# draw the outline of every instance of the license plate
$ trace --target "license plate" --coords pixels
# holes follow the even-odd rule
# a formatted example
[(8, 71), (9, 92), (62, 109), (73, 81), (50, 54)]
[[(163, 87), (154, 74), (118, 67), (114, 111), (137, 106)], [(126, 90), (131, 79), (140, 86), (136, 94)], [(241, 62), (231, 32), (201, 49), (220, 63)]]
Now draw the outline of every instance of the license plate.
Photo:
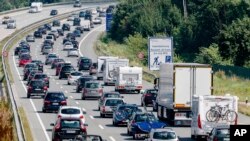
[(38, 89), (34, 89), (37, 90), (42, 90), (40, 89), (36, 88)]
[(52, 103), (52, 105), (59, 105), (59, 103)]
[(66, 133), (75, 133), (77, 131), (71, 130), (67, 130)]
[(230, 139), (228, 138), (224, 138), (223, 141), (230, 141)]

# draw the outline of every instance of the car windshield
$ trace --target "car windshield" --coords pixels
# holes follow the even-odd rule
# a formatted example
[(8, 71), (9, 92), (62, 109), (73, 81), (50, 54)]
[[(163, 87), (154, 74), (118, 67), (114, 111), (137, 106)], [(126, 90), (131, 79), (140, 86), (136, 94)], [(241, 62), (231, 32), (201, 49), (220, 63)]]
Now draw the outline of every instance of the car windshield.
[(47, 77), (47, 75), (45, 74), (38, 74), (37, 76), (36, 74), (34, 78), (37, 79), (42, 79)]
[(64, 128), (80, 128), (80, 121), (78, 120), (72, 120), (62, 119), (61, 122), (61, 127)]
[(105, 104), (105, 106), (116, 106), (120, 104), (123, 104), (124, 103), (123, 100), (119, 99), (108, 99)]
[(62, 109), (61, 112), (63, 114), (80, 114), (80, 110), (75, 108), (68, 108), (66, 109)]
[(26, 63), (25, 68), (31, 68), (36, 67), (36, 64), (27, 64)]
[(9, 20), (8, 24), (9, 23), (15, 23), (15, 21), (13, 20)]
[(157, 93), (159, 91), (155, 90), (148, 90), (147, 93)]
[(49, 55), (48, 58), (57, 58), (57, 56), (55, 55)]
[(41, 81), (31, 81), (31, 86), (43, 86), (43, 82)]
[(50, 46), (46, 46), (43, 48), (48, 49), (52, 49), (52, 47)]
[(46, 36), (46, 39), (53, 39), (53, 37), (51, 36)]
[(32, 60), (32, 63), (42, 63), (42, 61), (38, 60)]
[(99, 87), (99, 83), (86, 83), (86, 88), (93, 88), (91, 89), (98, 88)]
[(81, 76), (83, 74), (80, 72), (72, 72), (71, 75), (74, 76)]
[(165, 139), (164, 140), (176, 139), (176, 134), (173, 132), (161, 131), (163, 132), (155, 132), (153, 135), (153, 139), (157, 139), (161, 140)]
[(71, 66), (64, 66), (62, 69), (62, 71), (73, 71), (75, 69)]
[(135, 119), (136, 122), (140, 122), (149, 121), (156, 121), (156, 119), (154, 115), (150, 114), (138, 114)]
[(64, 100), (65, 98), (63, 94), (61, 93), (48, 93), (45, 99), (48, 100)]
[(117, 98), (121, 96), (118, 94), (105, 94), (104, 97), (110, 98), (108, 97), (113, 98)]
[(22, 55), (21, 60), (28, 60), (32, 57), (28, 56), (23, 56)]
[(128, 113), (130, 116), (133, 112), (134, 111), (138, 108), (137, 107), (131, 106), (120, 106), (118, 110), (119, 111), (124, 111)]
[(85, 78), (87, 77), (83, 78), (81, 78), (80, 81), (83, 85), (84, 84), (86, 83), (84, 82), (94, 79), (90, 77)]

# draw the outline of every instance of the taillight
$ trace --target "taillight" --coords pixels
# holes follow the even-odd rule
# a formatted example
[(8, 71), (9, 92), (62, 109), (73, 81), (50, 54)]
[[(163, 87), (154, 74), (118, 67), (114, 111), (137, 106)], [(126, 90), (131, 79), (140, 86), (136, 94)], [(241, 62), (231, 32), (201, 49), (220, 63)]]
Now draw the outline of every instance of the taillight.
[(87, 93), (87, 89), (83, 88), (84, 93)]
[(145, 94), (145, 96), (151, 96), (151, 94)]
[(105, 106), (101, 106), (103, 107), (101, 108), (104, 113), (105, 111)]
[(44, 78), (45, 81), (48, 81), (48, 78)]
[(60, 130), (60, 123), (59, 123), (55, 126), (55, 130)]
[(198, 115), (198, 128), (202, 129), (201, 122), (200, 115)]
[(216, 137), (214, 137), (213, 141), (218, 141), (218, 138)]
[(32, 89), (32, 86), (29, 86), (28, 88), (29, 90)]
[(136, 123), (135, 122), (135, 120), (132, 120), (132, 124)]
[(45, 99), (44, 103), (45, 105), (49, 105), (51, 102), (50, 101), (46, 101)]
[(61, 118), (61, 115), (58, 115), (58, 118)]
[(103, 89), (100, 88), (98, 91), (99, 94), (102, 94), (103, 93)]
[(66, 100), (64, 101), (59, 102), (62, 104), (60, 105), (67, 105), (67, 101)]
[(43, 89), (46, 90), (48, 89), (47, 86), (44, 86)]
[(142, 89), (142, 86), (137, 86), (137, 89)]
[(80, 119), (83, 119), (85, 117), (82, 115), (81, 114)]
[(86, 132), (86, 128), (82, 123), (81, 125), (81, 130), (84, 132)]

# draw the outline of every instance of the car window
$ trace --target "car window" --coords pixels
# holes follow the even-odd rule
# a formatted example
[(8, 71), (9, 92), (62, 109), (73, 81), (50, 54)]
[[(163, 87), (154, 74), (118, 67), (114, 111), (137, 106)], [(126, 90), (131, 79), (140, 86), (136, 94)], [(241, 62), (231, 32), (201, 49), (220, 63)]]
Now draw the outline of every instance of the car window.
[(155, 115), (147, 114), (138, 114), (135, 119), (136, 122), (151, 121), (155, 121), (157, 119), (153, 116)]
[(63, 94), (59, 93), (51, 93), (47, 94), (47, 95), (45, 99), (48, 100), (64, 100), (65, 98)]
[(81, 76), (83, 74), (79, 72), (74, 72), (70, 74), (73, 76)]
[(34, 86), (43, 86), (43, 82), (41, 81), (31, 81), (31, 85)]
[(78, 109), (72, 108), (68, 108), (66, 109), (62, 109), (61, 112), (63, 114), (80, 114), (80, 110)]
[(90, 61), (89, 59), (84, 59), (80, 62), (87, 63), (91, 62)]
[(105, 97), (108, 97), (117, 98), (121, 96), (118, 94), (105, 94), (104, 98)]
[(124, 103), (123, 100), (117, 99), (108, 99), (105, 104), (107, 106), (116, 106), (120, 104), (123, 104)]
[(35, 79), (42, 79), (47, 77), (47, 75), (45, 74), (38, 74), (40, 75), (35, 75)]
[(155, 90), (148, 90), (147, 93), (157, 93), (159, 91)]
[(86, 88), (98, 88), (99, 87), (99, 83), (86, 83)]
[(161, 131), (163, 132), (156, 132), (153, 134), (153, 138), (156, 139), (162, 140), (163, 139), (168, 140), (172, 139), (176, 139), (176, 134), (173, 132)]
[(87, 77), (80, 79), (80, 82), (84, 84), (85, 84), (86, 81), (92, 80), (92, 78), (88, 77), (90, 78), (85, 78)]
[(75, 69), (71, 66), (66, 66), (62, 68), (62, 71), (73, 71)]
[(61, 120), (61, 124), (62, 128), (80, 128), (80, 121), (78, 120), (69, 120), (63, 119), (65, 120)]
[(217, 131), (217, 135), (229, 135), (230, 132), (229, 129), (218, 129)]

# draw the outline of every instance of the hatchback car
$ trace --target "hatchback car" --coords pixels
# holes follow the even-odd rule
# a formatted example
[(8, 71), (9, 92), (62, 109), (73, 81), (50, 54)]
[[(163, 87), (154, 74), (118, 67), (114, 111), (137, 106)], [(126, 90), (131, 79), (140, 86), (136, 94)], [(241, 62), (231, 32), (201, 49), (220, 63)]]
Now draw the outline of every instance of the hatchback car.
[(103, 102), (104, 102), (106, 98), (122, 98), (124, 97), (119, 94), (121, 93), (115, 92), (105, 92), (105, 94), (104, 92), (98, 100), (98, 110), (100, 110), (100, 108), (103, 104)]
[(70, 31), (70, 25), (68, 24), (63, 24), (62, 29), (64, 31)]
[(106, 117), (106, 115), (113, 115), (114, 110), (116, 109), (119, 104), (123, 104), (125, 103), (123, 98), (106, 98), (103, 103), (103, 104), (100, 109), (100, 116), (102, 117)]
[(85, 16), (85, 11), (80, 11), (79, 13), (79, 17), (82, 18), (86, 17)]
[(66, 56), (70, 57), (75, 56), (73, 57), (78, 57), (79, 56), (79, 52), (77, 48), (72, 48), (68, 50), (68, 55)]
[(63, 51), (64, 50), (69, 50), (74, 48), (72, 43), (71, 42), (68, 42), (64, 43)]
[(102, 19), (98, 17), (97, 17), (93, 19), (93, 24), (102, 24)]
[(84, 114), (83, 116), (83, 112), (81, 108), (80, 107), (72, 106), (63, 106), (59, 108), (57, 116), (59, 118), (63, 117), (62, 118), (68, 117), (71, 118), (69, 117), (75, 118), (79, 118), (81, 119), (83, 123), (85, 123), (85, 119), (86, 121)]
[(45, 54), (53, 53), (53, 47), (49, 45), (45, 46), (44, 46), (42, 50), (42, 54), (44, 55)]
[(41, 31), (35, 31), (34, 33), (34, 37), (37, 38), (42, 38), (43, 35)]
[(53, 20), (52, 25), (53, 26), (59, 26), (59, 28), (61, 24), (59, 20)]
[(19, 67), (21, 67), (28, 63), (30, 63), (32, 60), (30, 55), (28, 54), (24, 54), (20, 56), (19, 61)]
[(26, 37), (26, 41), (29, 42), (35, 42), (35, 37), (32, 35), (27, 35)]
[(30, 50), (26, 49), (21, 49), (19, 52), (18, 57), (19, 55), (19, 59), (21, 55), (24, 54), (30, 54)]
[(9, 16), (4, 16), (2, 19), (2, 24), (7, 24), (12, 18)]
[(81, 24), (81, 19), (79, 18), (74, 18), (73, 22), (73, 26), (80, 26)]
[(49, 80), (50, 79), (48, 75), (43, 73), (36, 73), (33, 78), (33, 80), (40, 80), (44, 81), (47, 87), (51, 86), (50, 85)]
[(61, 29), (57, 29), (57, 31), (59, 35), (60, 36), (64, 36), (64, 31)]
[(67, 104), (67, 98), (64, 94), (63, 92), (57, 91), (51, 91), (47, 92), (44, 98), (42, 110), (43, 113), (44, 111), (44, 113), (48, 111), (59, 111), (57, 110), (61, 107), (59, 106), (66, 106)]
[(81, 31), (79, 30), (74, 30), (73, 33), (75, 36), (76, 37), (81, 37)]
[(84, 33), (84, 27), (83, 26), (79, 26), (74, 29), (77, 30), (78, 30), (82, 33)]
[(28, 86), (36, 73), (43, 73), (41, 71), (37, 70), (31, 70), (31, 71), (28, 76), (27, 79), (27, 84)]
[(54, 59), (58, 58), (58, 57), (55, 53), (51, 53), (46, 56), (45, 65), (51, 64)]
[(213, 128), (211, 132), (210, 131), (208, 138), (207, 136), (207, 141), (230, 141), (230, 127), (228, 126), (222, 127), (218, 126), (218, 127)]
[(78, 59), (78, 69), (79, 71), (84, 70), (89, 70), (90, 64), (91, 66), (92, 60), (91, 59), (84, 57), (82, 57)]
[(54, 69), (57, 65), (59, 62), (65, 62), (64, 59), (60, 58), (56, 58), (55, 60), (54, 58), (51, 64), (51, 69)]
[(31, 81), (28, 86), (27, 89), (27, 98), (30, 98), (30, 96), (35, 95), (41, 95), (43, 97), (47, 91), (48, 89), (45, 83), (43, 82), (45, 81), (39, 80), (31, 80)]
[(167, 141), (179, 141), (178, 137), (175, 131), (171, 128), (159, 128), (157, 129), (152, 129), (149, 134), (147, 139), (144, 140), (147, 141), (157, 141), (161, 140), (162, 141), (162, 140)]
[(68, 76), (71, 72), (75, 71), (74, 67), (71, 65), (69, 66), (62, 66), (59, 73), (59, 79), (66, 78), (68, 78)]
[(44, 65), (42, 61), (40, 60), (32, 60), (31, 63), (33, 63), (37, 64), (38, 68), (38, 70), (43, 72), (43, 65)]
[(87, 81), (85, 84), (84, 89), (83, 87), (81, 99), (84, 100), (87, 98), (100, 98), (103, 93), (103, 88), (100, 82), (96, 81)]
[(86, 82), (94, 79), (92, 78), (94, 77), (87, 75), (83, 75), (85, 76), (81, 76), (78, 80), (77, 78), (76, 88), (76, 91), (77, 93), (81, 91), (84, 87)]
[(68, 85), (76, 84), (77, 80), (82, 76), (83, 76), (83, 73), (82, 72), (74, 71), (75, 72), (71, 72), (68, 76)]
[(148, 106), (149, 104), (153, 104), (153, 100), (156, 100), (157, 95), (158, 91), (155, 89), (149, 89), (145, 90), (142, 94), (141, 99), (141, 105), (142, 107), (145, 103), (145, 106)]
[(53, 16), (57, 15), (58, 14), (58, 10), (53, 9), (52, 11), (51, 9), (50, 15)]
[(29, 63), (25, 64), (23, 71), (23, 80), (26, 80), (29, 74), (32, 70), (38, 70), (38, 67), (36, 63)]

